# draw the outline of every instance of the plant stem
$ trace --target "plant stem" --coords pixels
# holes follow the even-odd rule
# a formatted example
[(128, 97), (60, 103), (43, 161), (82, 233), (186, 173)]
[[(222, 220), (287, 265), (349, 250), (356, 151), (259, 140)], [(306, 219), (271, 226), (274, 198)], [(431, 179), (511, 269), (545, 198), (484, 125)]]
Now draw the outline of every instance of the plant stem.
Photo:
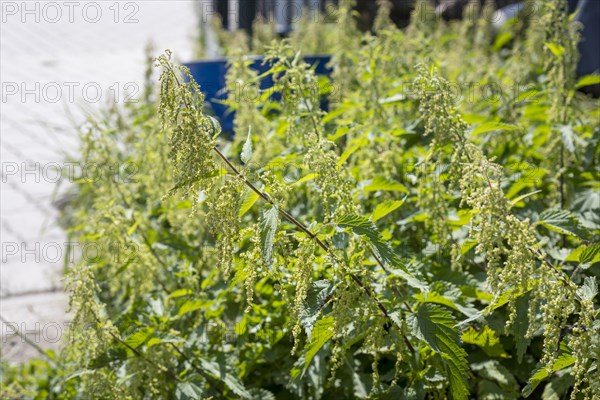
[[(339, 263), (339, 261), (328, 245), (327, 245), (315, 234), (290, 214), (283, 208), (277, 207), (278, 210), (283, 217), (316, 242), (318, 246), (322, 248), (326, 253), (330, 255)], [(263, 200), (272, 205), (276, 205), (272, 199), (267, 193), (260, 190), (242, 174), (216, 146), (212, 148), (220, 158), (225, 162), (235, 175), (245, 183), (248, 187), (260, 196)], [(359, 277), (352, 273), (348, 274), (354, 282), (371, 298), (375, 301), (378, 307), (386, 318), (390, 318), (387, 310), (383, 304), (375, 297), (369, 287), (365, 285)]]
[[(55, 360), (45, 351), (36, 343), (30, 339), (17, 328), (13, 325), (10, 326), (16, 329), (14, 333), (18, 336), (27, 344), (33, 348), (39, 353), (47, 359), (48, 359), (50, 363), (54, 366), (56, 366)], [(7, 325), (12, 324), (6, 320), (0, 315), (0, 320), (3, 324)]]

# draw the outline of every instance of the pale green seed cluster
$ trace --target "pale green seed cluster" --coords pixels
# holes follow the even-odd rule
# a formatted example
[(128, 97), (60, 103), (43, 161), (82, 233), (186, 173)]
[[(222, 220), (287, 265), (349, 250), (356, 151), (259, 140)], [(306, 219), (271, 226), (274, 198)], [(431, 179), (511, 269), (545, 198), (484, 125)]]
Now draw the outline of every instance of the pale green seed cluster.
[(548, 371), (551, 372), (558, 353), (561, 336), (561, 332), (571, 314), (575, 311), (576, 305), (574, 293), (575, 287), (567, 287), (562, 282), (546, 278), (538, 284), (540, 285), (534, 293), (538, 296), (543, 292), (545, 302), (541, 305), (543, 328), (544, 326), (544, 347), (545, 351), (541, 362), (546, 365)]
[(428, 210), (430, 216), (426, 223), (434, 233), (438, 242), (444, 243), (450, 235), (450, 229), (447, 222), (448, 212), (448, 201), (446, 201), (446, 194), (448, 190), (446, 179), (447, 174), (444, 170), (449, 161), (442, 149), (450, 145), (454, 146), (454, 154), (456, 158), (463, 150), (464, 134), (468, 126), (457, 113), (451, 95), (451, 88), (449, 82), (437, 76), (423, 66), (419, 66), (420, 75), (415, 81), (413, 87), (420, 100), (419, 111), (423, 117), (425, 131), (425, 135), (433, 136), (431, 146), (433, 150), (428, 156), (421, 167), (422, 174), (426, 175), (425, 184), (419, 192), (419, 201), (422, 207)]
[[(188, 68), (181, 66), (176, 66), (170, 61), (171, 54), (168, 50), (165, 55), (162, 55), (156, 59), (157, 65), (163, 68), (160, 79), (161, 83), (159, 114), (165, 128), (170, 128), (172, 132), (170, 143), (171, 147), (170, 155), (176, 176), (176, 185), (174, 190), (181, 189), (195, 197), (198, 190), (207, 189), (210, 182), (209, 178), (216, 174), (217, 168), (211, 153), (215, 143), (214, 138), (220, 129), (216, 121), (203, 115), (202, 108), (204, 97), (198, 85), (191, 77)], [(184, 75), (188, 78), (190, 82), (183, 82)]]
[[(71, 343), (70, 357), (78, 357), (90, 361), (103, 354), (113, 345), (113, 337), (118, 336), (119, 332), (110, 319), (107, 319), (104, 305), (98, 299), (99, 288), (94, 277), (94, 272), (92, 267), (85, 265), (79, 265), (76, 269), (71, 271), (66, 280), (66, 287), (71, 293), (68, 310), (74, 314), (71, 323), (76, 329), (71, 331), (69, 336)], [(93, 376), (86, 377), (82, 384), (82, 392), (104, 395), (114, 399), (116, 394), (111, 388), (111, 382), (107, 381), (106, 375), (98, 373)], [(82, 359), (73, 359), (75, 363), (80, 363)]]
[(338, 368), (343, 366), (346, 348), (343, 346), (344, 340), (348, 335), (348, 329), (353, 323), (357, 321), (356, 315), (354, 309), (365, 304), (361, 300), (362, 293), (347, 279), (337, 285), (332, 302), (332, 314), (334, 318), (334, 324), (333, 328), (334, 332), (333, 337), (334, 345), (332, 350), (331, 371), (330, 380), (335, 379), (335, 375)]
[(375, 318), (372, 325), (369, 330), (363, 346), (367, 352), (369, 352), (372, 356), (372, 379), (373, 385), (371, 391), (371, 395), (376, 395), (378, 392), (378, 385), (380, 381), (379, 367), (379, 363), (381, 356), (381, 351), (385, 346), (385, 337), (387, 333), (384, 328), (384, 325), (386, 321), (381, 318)]
[(457, 141), (464, 142), (464, 135), (468, 127), (457, 112), (452, 95), (452, 89), (448, 81), (434, 74), (433, 71), (429, 71), (423, 66), (419, 66), (420, 75), (415, 79), (413, 87), (420, 100), (419, 111), (424, 121), (425, 135), (434, 135), (437, 145), (442, 146), (454, 143)]
[(318, 195), (324, 211), (326, 222), (333, 220), (335, 215), (346, 215), (351, 214), (356, 210), (352, 200), (352, 186), (348, 177), (344, 171), (337, 168), (339, 157), (334, 151), (330, 150), (324, 149), (319, 139), (315, 138), (317, 143), (309, 148), (304, 158), (304, 164), (308, 167), (310, 172), (317, 174), (316, 182), (318, 187)]
[(307, 296), (312, 279), (313, 267), (316, 258), (315, 254), (316, 246), (313, 240), (306, 237), (299, 238), (298, 246), (295, 252), (295, 256), (297, 260), (292, 275), (291, 280), (295, 288), (295, 294), (292, 309), (290, 313), (290, 322), (292, 334), (294, 338), (294, 345), (292, 349), (292, 355), (296, 352), (302, 329), (300, 318), (300, 314)]
[[(449, 162), (460, 167), (457, 172), (450, 175), (460, 184), (462, 202), (472, 210), (470, 233), (478, 242), (476, 250), (484, 255), (487, 261), (488, 282), (496, 298), (505, 293), (510, 293), (509, 307), (510, 313), (507, 329), (513, 324), (516, 314), (515, 300), (525, 292), (531, 292), (529, 337), (533, 335), (538, 327), (535, 323), (538, 307), (541, 311), (544, 336), (544, 353), (542, 360), (549, 372), (556, 361), (561, 337), (569, 318), (579, 313), (576, 325), (577, 335), (569, 340), (575, 346), (580, 357), (573, 370), (577, 382), (576, 387), (581, 387), (586, 377), (584, 372), (589, 360), (596, 356), (590, 350), (593, 346), (593, 335), (586, 332), (593, 330), (594, 312), (593, 305), (581, 301), (577, 293), (578, 287), (559, 271), (547, 263), (544, 254), (537, 249), (538, 242), (533, 228), (528, 220), (520, 220), (511, 212), (511, 205), (501, 189), (502, 167), (486, 157), (480, 148), (466, 141), (466, 126), (454, 110), (449, 108), (443, 112), (444, 118), (423, 114), (427, 133), (434, 134), (437, 142), (432, 151), (444, 151), (444, 144), (453, 139), (456, 147)], [(443, 79), (435, 77), (428, 71), (423, 71), (416, 82), (422, 97), (421, 111), (425, 113), (436, 112), (441, 105), (449, 106), (447, 99), (449, 87)], [(437, 93), (431, 94), (431, 88), (435, 88)]]
[(595, 383), (597, 388), (600, 383), (600, 369), (596, 368), (595, 371), (588, 372), (589, 364), (588, 360), (593, 359), (600, 360), (600, 336), (598, 327), (594, 325), (594, 318), (595, 312), (593, 303), (591, 299), (581, 299), (581, 306), (580, 317), (573, 327), (569, 338), (568, 345), (571, 350), (572, 354), (575, 358), (575, 362), (571, 369), (571, 373), (575, 378), (575, 384), (573, 389), (571, 398), (575, 398), (579, 393), (583, 394), (584, 399), (589, 399), (596, 400), (599, 393), (593, 393), (591, 382)]
[(548, 75), (549, 91), (551, 106), (548, 112), (551, 124), (565, 124), (575, 85), (575, 71), (579, 58), (577, 47), (579, 36), (576, 25), (569, 18), (567, 0), (543, 1), (544, 11), (543, 21), (545, 28), (545, 69)]
[(255, 286), (258, 276), (258, 269), (262, 264), (262, 253), (260, 249), (260, 233), (258, 224), (253, 224), (248, 228), (244, 229), (240, 234), (241, 237), (250, 237), (250, 245), (248, 249), (240, 254), (242, 262), (244, 281), (244, 285), (246, 292), (247, 307), (245, 311), (250, 313), (254, 299)]
[(239, 210), (241, 206), (242, 197), (240, 195), (244, 183), (239, 177), (234, 177), (226, 176), (221, 186), (217, 189), (212, 191), (209, 198), (207, 199), (208, 211), (207, 215), (211, 227), (211, 231), (215, 237), (217, 242), (218, 258), (218, 266), (226, 277), (230, 275), (233, 267), (233, 256), (239, 238), (240, 224)]

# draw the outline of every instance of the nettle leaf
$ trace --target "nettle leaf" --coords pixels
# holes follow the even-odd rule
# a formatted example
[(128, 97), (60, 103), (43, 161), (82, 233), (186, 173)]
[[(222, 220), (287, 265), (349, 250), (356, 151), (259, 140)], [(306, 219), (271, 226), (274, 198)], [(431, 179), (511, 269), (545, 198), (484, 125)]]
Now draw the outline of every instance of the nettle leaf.
[(409, 192), (407, 188), (402, 184), (398, 182), (391, 181), (381, 176), (377, 176), (370, 183), (365, 186), (363, 190), (366, 192), (383, 191), (396, 191), (405, 193)]
[(598, 259), (596, 262), (600, 261), (600, 243), (594, 243), (587, 246), (580, 254), (579, 258), (579, 262), (583, 264), (587, 263), (591, 263)]
[(364, 237), (371, 245), (378, 256), (386, 263), (392, 265), (400, 264), (400, 260), (398, 256), (387, 242), (382, 239), (378, 230), (374, 223), (366, 218), (359, 216), (347, 215), (338, 219), (337, 224), (340, 227), (345, 228), (349, 228), (356, 234)]
[(442, 294), (435, 292), (431, 292), (427, 293), (418, 293), (414, 298), (423, 303), (433, 303), (440, 304), (460, 312), (464, 314), (465, 316), (470, 317), (478, 313), (478, 310), (471, 306), (465, 306), (459, 303), (457, 298), (451, 298)]
[[(541, 365), (533, 373), (529, 380), (527, 385), (523, 388), (522, 393), (523, 396), (526, 397), (530, 396), (540, 383), (549, 376), (549, 372), (545, 365)], [(572, 365), (577, 359), (568, 353), (568, 349), (561, 342), (561, 352), (556, 359), (552, 367), (552, 373), (568, 367)]]
[(493, 131), (517, 131), (521, 129), (518, 126), (504, 123), (496, 122), (486, 122), (476, 127), (472, 132), (473, 136)]
[(267, 265), (271, 265), (275, 234), (277, 229), (279, 212), (278, 207), (269, 204), (264, 209), (260, 219), (261, 248), (264, 259)]
[(400, 207), (404, 204), (404, 200), (399, 201), (386, 201), (377, 205), (375, 209), (372, 214), (371, 219), (374, 223)]
[(480, 331), (477, 330), (473, 327), (471, 327), (461, 335), (463, 342), (475, 345), (479, 347), (490, 357), (498, 357), (507, 358), (508, 356), (498, 338), (495, 331), (490, 328), (485, 324)]
[(245, 196), (241, 206), (238, 213), (239, 217), (241, 217), (247, 213), (253, 206), (259, 198), (260, 197), (258, 193), (257, 193), (253, 190), (248, 190)]
[(150, 327), (146, 327), (139, 330), (126, 338), (124, 341), (126, 344), (135, 349), (142, 345), (152, 334), (154, 332), (154, 328)]
[(344, 356), (345, 362), (348, 367), (351, 371), (352, 374), (353, 392), (354, 397), (358, 399), (365, 399), (368, 397), (369, 393), (368, 385), (365, 378), (364, 374), (357, 373), (356, 368), (352, 365), (352, 361), (347, 358), (349, 357)]
[(519, 364), (520, 364), (532, 339), (527, 339), (527, 333), (529, 326), (529, 293), (516, 299), (516, 316), (513, 328), (513, 335), (517, 352), (517, 359)]
[(541, 213), (539, 224), (540, 224), (551, 230), (559, 233), (583, 238), (587, 237), (587, 232), (580, 224), (577, 218), (573, 214), (566, 210), (548, 210)]
[(176, 392), (176, 400), (190, 400), (202, 398), (204, 395), (204, 391), (199, 387), (193, 383), (189, 382), (182, 382), (177, 385)]
[(240, 158), (243, 163), (246, 164), (249, 162), (252, 156), (253, 148), (252, 144), (251, 131), (251, 127), (249, 127), (247, 139), (243, 146)]
[(584, 279), (584, 283), (582, 287), (578, 291), (584, 299), (592, 300), (598, 293), (598, 285), (596, 281), (596, 278), (592, 276), (589, 276)]
[(460, 346), (460, 337), (458, 332), (455, 328), (456, 322), (453, 316), (443, 307), (431, 304), (424, 304), (418, 308), (416, 312), (408, 317), (408, 322), (413, 334), (417, 337), (423, 340), (435, 351), (441, 354), (446, 365), (447, 369), (447, 376), (449, 380), (452, 397), (455, 399), (467, 399), (469, 394), (468, 384), (469, 380), (469, 370), (466, 351)]
[(562, 46), (558, 45), (554, 43), (547, 42), (545, 45), (558, 59), (562, 59), (563, 53), (565, 52), (565, 48)]
[(271, 392), (265, 389), (259, 388), (254, 388), (249, 390), (255, 400), (276, 400), (276, 399), (275, 395)]
[(577, 89), (588, 86), (593, 85), (600, 84), (600, 75), (587, 75), (582, 77), (578, 80), (577, 85), (576, 84)]
[(334, 317), (330, 315), (323, 318), (315, 324), (311, 332), (311, 342), (305, 346), (306, 353), (305, 354), (305, 358), (304, 371), (308, 368), (311, 362), (320, 349), (333, 337), (333, 333)]
[(513, 393), (513, 398), (516, 397), (518, 385), (517, 381), (513, 374), (497, 360), (489, 360), (478, 363), (472, 364), (473, 370), (481, 377), (494, 382), (498, 384), (502, 389)]
[(568, 390), (572, 387), (575, 382), (574, 377), (568, 373), (563, 374), (563, 375), (553, 378), (544, 388), (542, 395), (542, 400), (556, 400), (566, 398), (566, 394)]
[(563, 125), (558, 127), (559, 132), (560, 130), (562, 142), (565, 148), (571, 153), (575, 153), (575, 146), (574, 142), (575, 138), (575, 134), (572, 125)]
[(178, 314), (178, 318), (186, 314), (200, 309), (204, 309), (209, 307), (216, 303), (214, 300), (206, 300), (197, 299), (193, 300), (188, 300), (183, 303), (179, 309)]
[(404, 279), (409, 285), (422, 291), (427, 291), (427, 284), (414, 277), (408, 270), (396, 252), (392, 248), (387, 241), (382, 238), (377, 228), (373, 222), (364, 217), (352, 215), (341, 216), (337, 221), (337, 225), (342, 228), (350, 228), (354, 233), (363, 237), (369, 243), (374, 254), (381, 259), (382, 262), (396, 268), (395, 273)]
[(245, 399), (251, 399), (252, 396), (239, 378), (230, 372), (228, 367), (224, 361), (218, 362), (207, 359), (203, 357), (196, 358), (197, 359), (202, 369), (213, 377), (222, 381), (237, 395)]
[(318, 317), (323, 306), (327, 301), (330, 295), (334, 292), (335, 286), (333, 283), (327, 280), (320, 280), (312, 282), (306, 300), (302, 305), (299, 318), (301, 323), (305, 330), (306, 335), (311, 339), (311, 334), (314, 325), (317, 321)]
[(208, 124), (211, 130), (213, 137), (213, 139), (220, 135), (222, 131), (222, 128), (220, 122), (215, 118), (211, 116), (206, 116)]

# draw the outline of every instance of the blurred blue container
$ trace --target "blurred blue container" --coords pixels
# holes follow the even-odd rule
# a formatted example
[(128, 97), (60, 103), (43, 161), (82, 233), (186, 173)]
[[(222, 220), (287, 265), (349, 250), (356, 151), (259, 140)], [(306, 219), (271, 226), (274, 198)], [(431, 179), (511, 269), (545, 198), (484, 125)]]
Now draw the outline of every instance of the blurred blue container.
[[(205, 100), (208, 104), (212, 113), (220, 122), (224, 133), (231, 136), (233, 133), (233, 127), (234, 115), (222, 101), (227, 99), (225, 78), (228, 70), (227, 59), (223, 58), (209, 61), (199, 61), (186, 63), (185, 66), (189, 68), (192, 76), (200, 86), (201, 90), (205, 95)], [(314, 69), (316, 74), (330, 77), (332, 70), (328, 65), (332, 57), (327, 55), (304, 56), (304, 61)], [(250, 58), (252, 60), (251, 69), (257, 71), (259, 75), (266, 73), (272, 66), (268, 64), (263, 65), (263, 56), (255, 56)], [(267, 90), (273, 87), (272, 75), (269, 75), (262, 78), (260, 84), (261, 91)], [(327, 102), (323, 101), (320, 106), (326, 110), (328, 106)], [(277, 96), (273, 96), (273, 99), (277, 100)]]

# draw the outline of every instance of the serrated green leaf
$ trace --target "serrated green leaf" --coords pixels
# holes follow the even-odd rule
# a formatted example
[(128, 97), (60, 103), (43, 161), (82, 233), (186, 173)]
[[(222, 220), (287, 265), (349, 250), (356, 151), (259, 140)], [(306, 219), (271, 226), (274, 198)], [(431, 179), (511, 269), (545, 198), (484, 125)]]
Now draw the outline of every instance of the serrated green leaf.
[(175, 336), (167, 334), (162, 333), (161, 335), (155, 336), (151, 338), (147, 341), (146, 346), (149, 348), (155, 345), (161, 344), (164, 343), (176, 343), (183, 342), (186, 340), (185, 339)]
[(311, 332), (311, 342), (305, 346), (306, 352), (304, 369), (306, 370), (314, 357), (318, 352), (333, 335), (333, 330), (334, 318), (330, 315), (319, 320), (314, 326)]
[(477, 399), (482, 400), (516, 399), (518, 397), (512, 393), (503, 389), (496, 383), (486, 379), (483, 379), (479, 381), (477, 386), (478, 390), (478, 394)]
[(429, 292), (427, 293), (419, 293), (414, 297), (419, 301), (425, 303), (431, 303), (443, 305), (450, 308), (460, 312), (464, 314), (465, 316), (470, 317), (477, 313), (477, 309), (470, 306), (466, 306), (462, 305), (443, 295), (437, 292)]
[(350, 156), (354, 153), (364, 145), (364, 143), (355, 143), (354, 145), (350, 146), (343, 152), (338, 161), (337, 164), (338, 167), (342, 166)]
[(531, 101), (532, 100), (540, 94), (539, 90), (532, 89), (524, 92), (520, 94), (515, 98), (514, 103), (518, 103), (525, 100)]
[(562, 142), (564, 146), (570, 153), (574, 153), (575, 151), (574, 136), (575, 134), (571, 125), (563, 125), (558, 127), (558, 129), (561, 134), (561, 136)]
[(492, 131), (516, 131), (520, 129), (518, 126), (504, 123), (496, 122), (487, 122), (478, 126), (472, 131), (472, 135), (474, 136)]
[(241, 206), (238, 213), (239, 217), (241, 217), (247, 213), (253, 206), (258, 200), (260, 196), (259, 194), (252, 190), (248, 190), (245, 196)]
[(510, 371), (497, 360), (489, 360), (473, 364), (472, 365), (472, 369), (481, 377), (497, 383), (502, 389), (512, 393), (513, 397), (517, 397), (517, 392), (518, 384), (516, 379)]
[(178, 312), (178, 318), (186, 314), (200, 309), (205, 309), (216, 303), (212, 301), (196, 299), (194, 300), (188, 300), (181, 305)]
[(274, 244), (274, 240), (277, 228), (279, 212), (277, 206), (271, 205), (270, 204), (265, 207), (261, 216), (260, 222), (261, 246), (263, 257), (268, 266), (272, 264), (272, 253)]
[(250, 160), (251, 159), (253, 150), (251, 132), (251, 127), (249, 127), (247, 138), (243, 146), (242, 151), (240, 156), (241, 160), (244, 164), (247, 164)]
[(551, 380), (544, 388), (542, 395), (542, 400), (560, 400), (566, 397), (565, 395), (567, 392), (573, 385), (575, 381), (574, 377), (570, 373), (566, 373), (561, 376), (559, 376)]
[(579, 260), (581, 264), (596, 262), (600, 261), (600, 243), (594, 243), (585, 247), (585, 249), (580, 253)]
[(292, 184), (291, 186), (296, 186), (301, 184), (312, 180), (318, 177), (320, 175), (316, 173), (310, 173), (305, 176), (301, 178)]
[(196, 385), (190, 382), (181, 382), (177, 385), (176, 392), (176, 400), (195, 400), (203, 398), (204, 394), (203, 390)]
[(226, 384), (235, 394), (245, 399), (251, 399), (252, 395), (248, 391), (240, 379), (228, 371), (227, 365), (224, 365), (224, 362), (219, 363), (202, 357), (198, 357), (197, 360), (201, 368), (206, 372), (215, 378), (220, 380)]
[(359, 216), (348, 215), (340, 217), (337, 221), (337, 225), (342, 228), (350, 228), (356, 234), (365, 238), (370, 245), (373, 252), (376, 256), (380, 258), (382, 262), (396, 268), (397, 275), (403, 278), (411, 286), (420, 290), (427, 290), (427, 284), (419, 280), (413, 276), (402, 262), (400, 258), (392, 248), (389, 243), (382, 239), (381, 236), (374, 223), (366, 218)]
[(580, 289), (581, 296), (585, 299), (592, 300), (598, 293), (598, 285), (596, 281), (596, 278), (592, 276), (589, 276), (584, 279), (584, 283)]
[(461, 255), (465, 255), (466, 254), (478, 244), (477, 240), (471, 239), (466, 239), (461, 246)]
[(377, 255), (381, 257), (382, 261), (388, 264), (393, 265), (400, 264), (400, 260), (397, 254), (393, 250), (389, 244), (382, 239), (378, 230), (374, 223), (366, 218), (359, 216), (346, 215), (339, 218), (337, 222), (337, 225), (343, 228), (350, 228), (354, 233), (364, 237), (372, 246)]
[(529, 326), (529, 293), (516, 299), (516, 316), (513, 328), (513, 336), (515, 343), (517, 354), (517, 360), (520, 365), (521, 362), (531, 341), (532, 340), (527, 338), (527, 333)]
[(207, 120), (212, 132), (213, 139), (217, 137), (222, 131), (222, 128), (220, 122), (215, 118), (211, 116), (206, 116)]
[(383, 191), (395, 191), (399, 192), (408, 193), (408, 189), (403, 185), (401, 183), (392, 181), (385, 178), (381, 176), (376, 176), (369, 184), (365, 186), (363, 190), (366, 192)]
[(135, 349), (142, 345), (152, 334), (154, 332), (154, 328), (150, 327), (146, 327), (139, 330), (127, 337), (124, 341), (130, 347)]
[(424, 304), (418, 308), (414, 314), (409, 315), (408, 322), (413, 334), (417, 337), (425, 341), (435, 351), (443, 355), (443, 358), (447, 367), (447, 377), (450, 383), (452, 398), (458, 400), (467, 399), (469, 394), (468, 384), (469, 380), (469, 371), (466, 351), (461, 347), (459, 333), (454, 327), (456, 322), (452, 315), (446, 310), (440, 306), (429, 304)]
[(169, 295), (169, 298), (177, 298), (185, 296), (193, 294), (191, 293), (193, 292), (189, 289), (180, 289), (173, 292)]
[(542, 192), (541, 190), (537, 190), (533, 192), (532, 192), (519, 196), (511, 201), (511, 205), (513, 206), (515, 205), (526, 198), (527, 198), (538, 193)]
[[(529, 380), (527, 385), (523, 389), (521, 394), (525, 397), (529, 397), (541, 382), (549, 376), (549, 372), (545, 366), (539, 366), (533, 373)], [(568, 367), (572, 365), (577, 359), (563, 349), (555, 361), (552, 368), (552, 373)]]
[(301, 309), (299, 318), (302, 325), (309, 340), (311, 339), (311, 333), (320, 313), (322, 307), (334, 290), (335, 286), (333, 283), (327, 280), (319, 280), (311, 283), (306, 300), (303, 304)]
[(265, 389), (259, 388), (252, 388), (254, 389), (250, 389), (250, 392), (253, 397), (251, 398), (254, 400), (276, 400), (276, 399), (275, 395), (271, 392)]
[(507, 358), (508, 356), (494, 330), (484, 325), (481, 330), (477, 330), (473, 327), (471, 327), (461, 335), (463, 342), (475, 345), (479, 347), (490, 357), (498, 357)]
[(585, 230), (580, 224), (576, 217), (566, 210), (548, 210), (541, 213), (539, 223), (551, 230), (559, 233), (584, 238), (588, 235)]
[(377, 205), (375, 209), (372, 214), (371, 219), (374, 222), (382, 218), (395, 210), (400, 207), (404, 204), (404, 199), (399, 201), (386, 201)]

